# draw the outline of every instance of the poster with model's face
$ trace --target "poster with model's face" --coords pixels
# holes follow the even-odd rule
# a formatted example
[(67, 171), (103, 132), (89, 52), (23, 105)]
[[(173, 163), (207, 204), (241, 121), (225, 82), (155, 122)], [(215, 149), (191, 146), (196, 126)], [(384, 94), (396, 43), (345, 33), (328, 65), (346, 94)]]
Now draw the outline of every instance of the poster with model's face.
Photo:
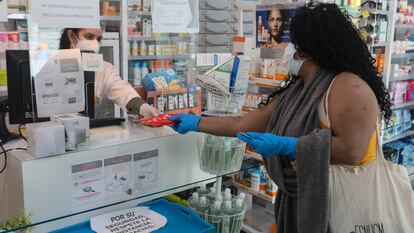
[(300, 6), (303, 4), (293, 3), (275, 3), (277, 4), (263, 5), (256, 5), (255, 26), (255, 34), (256, 48), (263, 48), (284, 49), (287, 45), (290, 40), (289, 31), (290, 22)]

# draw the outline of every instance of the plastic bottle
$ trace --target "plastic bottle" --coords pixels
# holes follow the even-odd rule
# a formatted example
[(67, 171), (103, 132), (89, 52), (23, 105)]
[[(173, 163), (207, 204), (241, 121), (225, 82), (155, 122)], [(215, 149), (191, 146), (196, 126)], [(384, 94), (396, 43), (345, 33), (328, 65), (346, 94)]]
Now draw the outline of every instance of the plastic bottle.
[(201, 196), (206, 195), (208, 194), (208, 190), (206, 188), (206, 184), (204, 183), (202, 183), (197, 190), (198, 192)]
[(210, 215), (209, 223), (210, 223), (215, 227), (216, 231), (217, 232), (221, 232), (221, 227), (222, 227), (221, 223), (222, 221), (223, 209), (221, 208), (222, 202), (217, 200), (213, 203), (215, 204), (211, 206), (209, 217)]
[(263, 37), (261, 36), (263, 36), (263, 32), (262, 29), (263, 31), (262, 17), (260, 16), (259, 15), (257, 28), (258, 30), (258, 41), (261, 42)]
[(198, 206), (198, 210), (202, 218), (205, 219), (209, 212), (209, 202), (205, 196), (202, 196), (200, 199)]
[(142, 73), (140, 67), (140, 65), (138, 61), (136, 61), (134, 62), (133, 71), (133, 84), (134, 86), (138, 86), (141, 85), (141, 81)]
[(144, 56), (148, 54), (147, 53), (146, 44), (144, 40), (141, 41), (140, 50), (140, 55)]
[(191, 194), (193, 195), (192, 196), (189, 202), (191, 208), (198, 210), (196, 209), (198, 209), (199, 201), (200, 201), (199, 198), (199, 193), (195, 192)]
[(225, 192), (224, 195), (223, 200), (226, 201), (231, 201), (232, 197), (231, 192)]
[(139, 48), (138, 41), (133, 41), (132, 43), (133, 45), (132, 54), (136, 56), (139, 55)]
[(141, 71), (141, 77), (144, 78), (146, 74), (147, 75), (149, 73), (148, 64), (147, 62), (143, 62), (142, 64)]
[(252, 170), (251, 175), (251, 188), (255, 191), (259, 192), (260, 190), (260, 170), (256, 168)]
[(210, 200), (214, 200), (215, 198), (216, 192), (216, 188), (215, 187), (211, 187), (210, 190), (210, 192), (207, 196), (208, 199)]
[(233, 213), (232, 205), (231, 201), (225, 201), (224, 204), (224, 208), (223, 213), (224, 211), (223, 218), (223, 226), (222, 233), (230, 233), (231, 227), (231, 220)]

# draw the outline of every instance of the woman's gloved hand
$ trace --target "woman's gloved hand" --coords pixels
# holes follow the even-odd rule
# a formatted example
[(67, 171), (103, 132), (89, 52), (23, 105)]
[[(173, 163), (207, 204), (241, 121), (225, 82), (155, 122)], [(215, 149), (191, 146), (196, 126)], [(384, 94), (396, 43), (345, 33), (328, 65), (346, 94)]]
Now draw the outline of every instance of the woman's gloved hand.
[(150, 105), (146, 103), (145, 103), (143, 104), (142, 104), (139, 111), (139, 115), (143, 116), (145, 118), (153, 117), (155, 116), (159, 116), (159, 111), (157, 109)]
[(201, 117), (201, 116), (189, 114), (182, 114), (168, 118), (172, 121), (176, 122), (174, 126), (171, 127), (177, 132), (181, 134), (185, 134), (191, 131), (195, 131), (196, 133), (199, 129), (198, 127)]
[(275, 156), (288, 157), (295, 161), (296, 157), (296, 150), (297, 138), (280, 136), (270, 133), (263, 133), (247, 132), (247, 136), (242, 133), (237, 134), (237, 138), (245, 142), (254, 149), (258, 153), (265, 157)]

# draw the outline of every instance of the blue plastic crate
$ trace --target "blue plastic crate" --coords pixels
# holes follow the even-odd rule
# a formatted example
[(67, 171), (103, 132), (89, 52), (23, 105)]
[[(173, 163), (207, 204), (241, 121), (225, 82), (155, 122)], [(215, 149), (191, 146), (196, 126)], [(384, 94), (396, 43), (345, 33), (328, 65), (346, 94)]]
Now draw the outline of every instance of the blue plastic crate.
[[(164, 227), (152, 232), (157, 233), (169, 233), (173, 232), (188, 233), (215, 233), (214, 227), (206, 222), (193, 211), (192, 210), (181, 205), (175, 204), (168, 201), (164, 199), (160, 199), (149, 202), (138, 206), (148, 206), (152, 210), (162, 215), (167, 218), (167, 223)], [(90, 221), (87, 221), (51, 232), (52, 233), (95, 233), (90, 227)]]

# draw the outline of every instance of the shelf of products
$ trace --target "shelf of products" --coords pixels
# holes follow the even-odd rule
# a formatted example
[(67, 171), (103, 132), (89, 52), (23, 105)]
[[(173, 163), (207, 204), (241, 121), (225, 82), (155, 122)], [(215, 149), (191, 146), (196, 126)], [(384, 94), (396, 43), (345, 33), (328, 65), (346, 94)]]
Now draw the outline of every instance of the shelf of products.
[(100, 20), (103, 21), (121, 21), (122, 19), (122, 17), (120, 16), (100, 16)]
[(408, 75), (396, 76), (392, 76), (390, 80), (391, 81), (405, 81), (409, 80), (414, 79), (414, 74), (406, 74)]
[(26, 20), (27, 18), (27, 13), (25, 12), (21, 12), (19, 13), (9, 13), (8, 15), (8, 19), (15, 20)]
[(414, 58), (414, 53), (403, 53), (401, 54), (393, 54), (392, 57), (394, 59), (411, 58)]
[(274, 80), (268, 79), (257, 77), (250, 77), (249, 84), (253, 84), (262, 86), (267, 87), (274, 87), (272, 88), (279, 86), (283, 81), (278, 80)]
[(180, 55), (179, 54), (175, 55), (136, 55), (138, 56), (133, 55), (128, 57), (128, 60), (153, 60), (158, 59), (156, 60), (174, 59), (188, 59), (192, 58), (192, 55), (188, 54), (184, 54)]
[(400, 104), (395, 104), (392, 108), (393, 110), (403, 108), (414, 108), (414, 100), (413, 102), (409, 102)]
[(145, 36), (128, 36), (128, 40), (131, 41), (166, 41), (175, 42), (186, 41), (191, 40), (191, 37), (188, 36), (186, 37), (173, 36), (169, 37)]
[(396, 24), (396, 29), (414, 29), (414, 24)]
[(414, 130), (410, 130), (405, 132), (404, 133), (394, 137), (390, 139), (387, 139), (383, 141), (383, 144), (386, 144), (391, 142), (396, 141), (401, 139), (412, 135), (413, 133), (414, 135)]
[(263, 192), (258, 192), (249, 187), (245, 186), (244, 185), (237, 182), (233, 180), (230, 184), (244, 192), (248, 193), (265, 201), (270, 203), (274, 203), (275, 199), (275, 197), (272, 197), (268, 195)]
[(128, 15), (131, 16), (151, 16), (151, 12), (149, 11), (128, 11)]

